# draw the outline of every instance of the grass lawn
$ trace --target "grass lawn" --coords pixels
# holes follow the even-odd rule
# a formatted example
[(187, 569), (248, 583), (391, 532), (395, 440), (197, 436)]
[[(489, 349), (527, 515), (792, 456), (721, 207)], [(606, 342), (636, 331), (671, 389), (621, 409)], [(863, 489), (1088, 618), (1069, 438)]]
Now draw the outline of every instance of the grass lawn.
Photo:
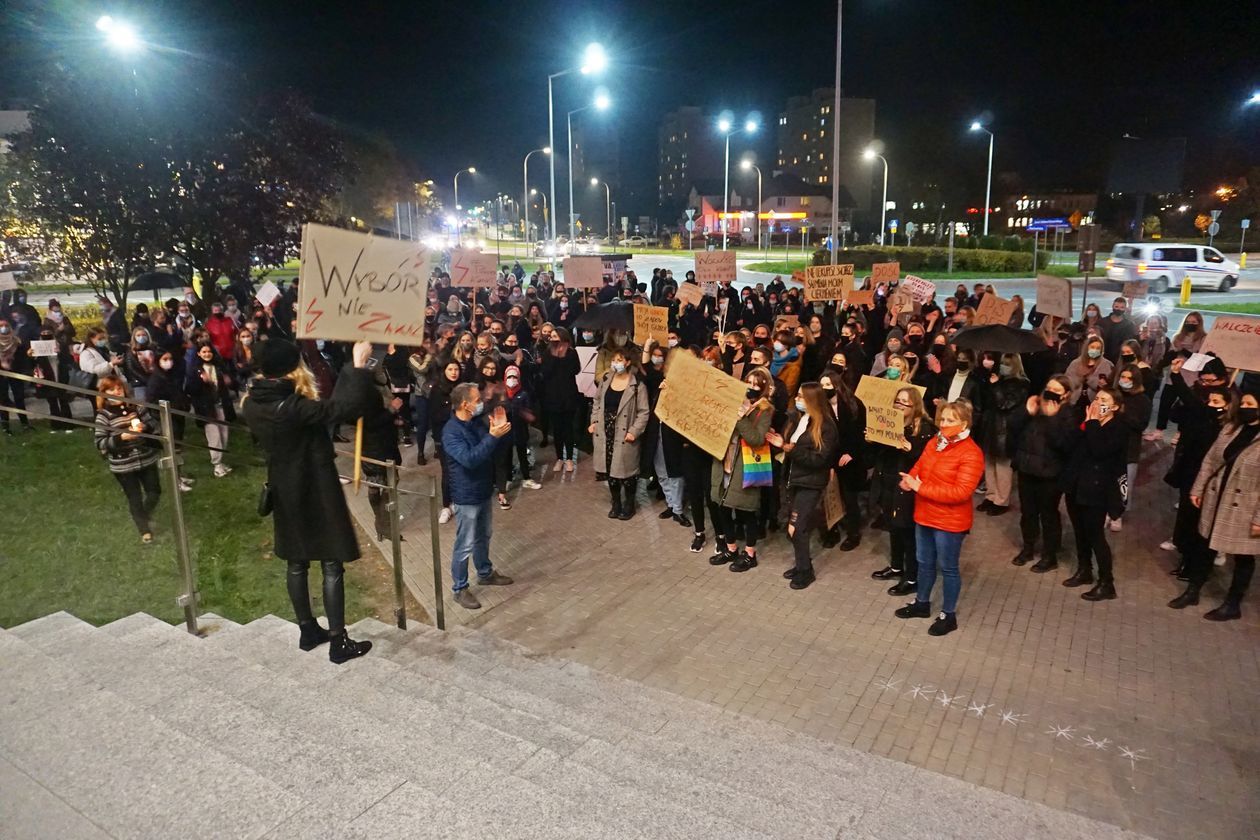
[(1218, 304), (1213, 302), (1203, 303), (1201, 299), (1191, 301), (1187, 309), (1210, 311), (1218, 311), (1234, 313), (1260, 315), (1260, 302), (1254, 303), (1222, 303)]
[[(142, 610), (174, 624), (183, 620), (175, 600), (181, 589), (174, 543), (170, 491), (164, 482), (162, 502), (154, 516), (155, 540), (144, 547), (128, 514), (124, 495), (91, 443), (88, 429), (51, 436), (46, 422), (36, 421), (37, 432), (0, 438), (0, 510), (5, 511), (4, 543), (0, 548), (0, 626), (11, 626), (62, 609), (98, 625)], [(201, 609), (242, 623), (269, 613), (292, 618), (284, 583), (284, 563), (271, 554), (272, 521), (256, 516), (256, 497), (265, 472), (246, 433), (233, 433), (228, 461), (235, 471), (225, 479), (213, 479), (205, 451), (189, 450), (185, 473), (198, 479), (195, 490), (183, 496), (191, 546), (198, 568)], [(372, 616), (391, 621), (393, 604), (390, 568), (361, 534), (364, 557), (348, 568), (346, 579), (346, 623)], [(311, 591), (320, 612), (319, 568), (313, 570)], [(200, 430), (190, 425), (185, 440), (204, 443)], [(420, 610), (410, 601), (408, 613), (420, 620)]]
[[(1026, 278), (1030, 276), (1030, 272), (1004, 272), (958, 271), (951, 272), (928, 270), (909, 272), (925, 279), (936, 280), (955, 280), (959, 281), (976, 280)], [(795, 260), (791, 261), (761, 262), (747, 264), (741, 267), (750, 271), (789, 276), (793, 272), (802, 270), (813, 263), (806, 260)], [(1042, 272), (1062, 276), (1072, 276), (1076, 274), (1074, 265), (1070, 267), (1062, 264), (1055, 264), (1041, 270)]]

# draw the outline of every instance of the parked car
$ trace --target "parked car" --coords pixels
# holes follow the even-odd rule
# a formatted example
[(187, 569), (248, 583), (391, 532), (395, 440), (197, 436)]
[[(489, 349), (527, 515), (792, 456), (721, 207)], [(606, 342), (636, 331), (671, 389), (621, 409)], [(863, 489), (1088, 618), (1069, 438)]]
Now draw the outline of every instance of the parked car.
[(1106, 263), (1107, 278), (1115, 283), (1147, 282), (1151, 293), (1159, 294), (1178, 287), (1183, 276), (1189, 279), (1193, 287), (1227, 291), (1236, 285), (1239, 278), (1240, 266), (1213, 247), (1195, 244), (1156, 242), (1118, 243)]
[(622, 247), (646, 247), (650, 244), (645, 236), (635, 235), (624, 238), (617, 244)]
[[(728, 247), (738, 246), (743, 244), (743, 239), (742, 232), (738, 231), (731, 231), (727, 233), (726, 242)], [(706, 243), (713, 243), (720, 247), (723, 240), (723, 233), (719, 230), (706, 232), (705, 237)]]

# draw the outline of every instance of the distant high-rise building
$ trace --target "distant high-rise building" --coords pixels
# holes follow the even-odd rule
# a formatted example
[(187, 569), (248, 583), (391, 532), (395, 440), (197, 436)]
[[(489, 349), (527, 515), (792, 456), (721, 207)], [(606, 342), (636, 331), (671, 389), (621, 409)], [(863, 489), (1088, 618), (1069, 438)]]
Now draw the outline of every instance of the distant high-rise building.
[(658, 180), (657, 191), (658, 203), (665, 215), (671, 215), (685, 205), (693, 184), (697, 181), (723, 177), (723, 146), (719, 139), (715, 140), (711, 121), (705, 117), (700, 108), (692, 106), (683, 106), (665, 116), (658, 130)]
[[(778, 116), (776, 169), (795, 175), (810, 184), (830, 186), (832, 182), (831, 161), (833, 149), (834, 111), (835, 94), (833, 88), (818, 88), (808, 96), (789, 97), (786, 107)], [(874, 138), (875, 100), (846, 98), (842, 100), (839, 122), (840, 140), (840, 163), (838, 176), (842, 186), (848, 190), (859, 210), (870, 210), (872, 191), (872, 168), (861, 159), (861, 154)]]

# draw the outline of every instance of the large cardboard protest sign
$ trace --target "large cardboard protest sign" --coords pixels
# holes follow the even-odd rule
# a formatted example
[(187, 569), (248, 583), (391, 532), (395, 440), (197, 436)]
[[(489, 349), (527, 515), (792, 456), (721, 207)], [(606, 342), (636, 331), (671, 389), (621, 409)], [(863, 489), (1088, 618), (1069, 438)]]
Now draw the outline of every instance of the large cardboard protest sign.
[(701, 284), (736, 280), (736, 255), (734, 251), (697, 251), (695, 255), (695, 272), (697, 282)]
[(992, 293), (986, 293), (982, 298), (976, 310), (976, 316), (975, 325), (1008, 324), (1018, 305), (1016, 302), (1004, 299)]
[(661, 392), (655, 413), (661, 421), (716, 458), (724, 458), (735, 426), (740, 418), (747, 385), (699, 359), (679, 347), (671, 352), (665, 381), (668, 385)]
[(676, 298), (680, 302), (680, 306), (690, 305), (699, 307), (703, 299), (704, 293), (700, 286), (690, 283), (685, 282), (678, 286), (676, 293)]
[(463, 248), (454, 248), (451, 253), (450, 268), (451, 285), (457, 287), (473, 288), (492, 287), (497, 284), (497, 262), (494, 255), (483, 253), (475, 249)]
[(1229, 367), (1252, 371), (1260, 371), (1260, 317), (1237, 315), (1218, 315), (1201, 348), (1202, 353), (1214, 353)]
[(875, 290), (855, 290), (850, 292), (845, 301), (847, 305), (873, 307), (875, 300)]
[(562, 264), (562, 280), (568, 289), (599, 288), (603, 286), (604, 267), (602, 259), (596, 256), (565, 257)]
[(913, 275), (907, 275), (900, 283), (899, 288), (909, 293), (915, 303), (924, 304), (931, 300), (936, 290), (936, 285), (932, 282)]
[(854, 288), (854, 266), (850, 264), (840, 265), (809, 266), (804, 269), (803, 276), (805, 299), (809, 301), (820, 301), (841, 300), (847, 298)]
[(905, 382), (864, 375), (859, 382), (856, 395), (866, 408), (866, 436), (869, 441), (900, 448), (904, 439), (904, 416), (901, 410), (894, 405), (897, 392), (907, 387), (916, 388), (922, 397), (925, 393), (925, 388)]
[(892, 283), (897, 281), (900, 277), (900, 262), (874, 263), (871, 268), (871, 281), (874, 286), (880, 283)]
[(668, 339), (669, 308), (640, 304), (634, 304), (634, 341), (642, 347), (649, 339), (655, 339), (661, 346), (665, 345)]
[(835, 527), (845, 515), (845, 508), (841, 491), (839, 485), (837, 474), (832, 470), (823, 498), (823, 508), (828, 530)]
[(1036, 305), (1037, 312), (1042, 315), (1054, 315), (1069, 320), (1072, 316), (1072, 289), (1070, 281), (1065, 278), (1042, 274), (1037, 276)]
[(378, 237), (368, 234), (310, 223), (303, 226), (299, 283), (298, 338), (318, 338), (345, 341), (368, 340), (378, 342), (418, 343), (424, 335), (428, 283), (433, 253), (421, 243)]

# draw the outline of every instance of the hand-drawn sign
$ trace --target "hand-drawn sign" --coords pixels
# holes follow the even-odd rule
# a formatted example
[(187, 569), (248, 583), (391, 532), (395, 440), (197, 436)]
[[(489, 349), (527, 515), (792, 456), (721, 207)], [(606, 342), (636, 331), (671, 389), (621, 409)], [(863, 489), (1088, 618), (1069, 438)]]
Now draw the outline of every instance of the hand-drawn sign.
[(716, 458), (724, 458), (735, 426), (740, 419), (747, 385), (700, 360), (683, 348), (676, 348), (670, 355), (666, 379), (667, 387), (662, 390), (656, 409), (658, 419)]
[(680, 302), (680, 306), (690, 305), (699, 307), (703, 299), (704, 293), (700, 286), (690, 283), (685, 282), (677, 287), (676, 298)]
[(309, 223), (303, 226), (299, 280), (298, 338), (319, 338), (343, 341), (418, 342), (423, 338), (428, 284), (433, 253), (422, 244)]
[(30, 342), (31, 351), (35, 357), (54, 357), (58, 355), (58, 344), (56, 340), (35, 340)]
[(1056, 315), (1069, 321), (1072, 316), (1072, 287), (1068, 279), (1051, 275), (1041, 274), (1037, 278), (1036, 301), (1036, 308), (1039, 314), (1046, 315)]
[(268, 280), (257, 290), (255, 297), (264, 308), (270, 308), (273, 301), (281, 296), (281, 292), (274, 282)]
[(841, 265), (807, 266), (804, 270), (804, 281), (805, 300), (810, 301), (825, 301), (845, 299), (854, 289), (854, 266), (851, 264)]
[(602, 259), (596, 256), (578, 256), (564, 258), (562, 266), (562, 279), (568, 289), (591, 288), (601, 288), (603, 284), (604, 268)]
[(642, 347), (651, 339), (655, 339), (660, 345), (664, 345), (668, 339), (669, 308), (640, 304), (634, 304), (634, 342)]
[(1228, 367), (1252, 371), (1260, 371), (1260, 318), (1252, 316), (1234, 315), (1218, 315), (1201, 348), (1202, 353), (1214, 352)]
[(935, 283), (913, 275), (908, 275), (899, 283), (899, 288), (908, 292), (915, 303), (925, 304), (934, 296), (936, 289)]
[(888, 283), (896, 282), (900, 276), (900, 266), (899, 262), (874, 263), (871, 268), (871, 281), (873, 285), (883, 282)]
[(734, 251), (697, 251), (695, 255), (695, 272), (697, 282), (702, 284), (709, 282), (734, 281), (737, 275), (736, 264), (736, 255)]
[(829, 482), (824, 492), (823, 501), (824, 514), (828, 528), (834, 528), (845, 515), (845, 508), (836, 473), (832, 471), (830, 475)]
[(897, 393), (905, 388), (909, 387), (917, 389), (922, 397), (926, 392), (925, 388), (905, 382), (863, 375), (855, 393), (866, 409), (866, 436), (869, 441), (900, 448), (905, 438), (904, 433), (905, 423), (902, 411), (894, 405)]
[(992, 293), (987, 293), (982, 297), (976, 312), (975, 325), (1008, 324), (1017, 307), (1017, 303), (1013, 301), (1004, 299)]
[(874, 304), (875, 291), (871, 288), (866, 290), (855, 290), (849, 293), (845, 301), (847, 305), (856, 306), (863, 306), (872, 307)]
[(454, 248), (451, 253), (450, 272), (452, 286), (477, 288), (484, 287), (493, 287), (497, 282), (497, 262), (494, 255), (483, 253), (475, 249), (463, 248)]

